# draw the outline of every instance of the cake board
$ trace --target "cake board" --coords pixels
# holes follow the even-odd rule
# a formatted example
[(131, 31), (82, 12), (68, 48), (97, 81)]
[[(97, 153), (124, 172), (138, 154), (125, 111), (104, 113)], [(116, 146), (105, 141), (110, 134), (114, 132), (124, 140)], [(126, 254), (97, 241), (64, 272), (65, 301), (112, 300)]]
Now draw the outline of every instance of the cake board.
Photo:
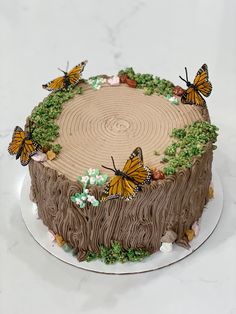
[(20, 200), (21, 210), (22, 216), (27, 228), (35, 240), (47, 251), (56, 257), (60, 260), (78, 268), (94, 272), (106, 274), (136, 274), (156, 270), (170, 265), (179, 261), (193, 253), (195, 251), (208, 239), (215, 229), (219, 221), (223, 207), (223, 192), (219, 176), (213, 167), (213, 174), (212, 178), (214, 189), (214, 197), (207, 204), (200, 219), (200, 233), (190, 242), (191, 248), (188, 250), (174, 244), (173, 249), (170, 253), (157, 252), (146, 258), (140, 262), (128, 262), (123, 264), (117, 263), (110, 265), (105, 264), (99, 260), (88, 262), (78, 262), (77, 258), (70, 253), (65, 251), (54, 242), (50, 241), (48, 233), (48, 229), (38, 217), (36, 212), (32, 209), (36, 206), (29, 198), (30, 190), (30, 177), (27, 173), (22, 186)]

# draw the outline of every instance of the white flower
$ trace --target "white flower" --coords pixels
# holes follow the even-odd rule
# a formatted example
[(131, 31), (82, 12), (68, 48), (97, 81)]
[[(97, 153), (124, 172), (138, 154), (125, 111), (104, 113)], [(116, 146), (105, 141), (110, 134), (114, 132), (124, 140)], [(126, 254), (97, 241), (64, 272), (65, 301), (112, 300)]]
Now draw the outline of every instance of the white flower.
[(94, 203), (92, 202), (96, 201), (95, 197), (91, 195), (88, 195), (87, 201), (91, 203)]
[(89, 190), (88, 189), (84, 189), (84, 193), (88, 194), (89, 192)]
[(97, 175), (96, 178), (99, 182), (100, 181), (103, 179), (102, 175)]
[(178, 104), (178, 99), (175, 97), (173, 96), (169, 98), (169, 101), (173, 104)]
[(81, 181), (82, 183), (86, 184), (88, 182), (89, 178), (89, 176), (82, 176)]
[(106, 83), (107, 79), (106, 81), (106, 78), (100, 78), (100, 82), (102, 83)]
[(88, 175), (91, 176), (95, 174), (96, 173), (96, 169), (90, 168), (88, 170)]
[(82, 196), (81, 199), (82, 201), (86, 201), (87, 197), (86, 196)]
[(96, 178), (94, 177), (90, 177), (90, 184), (93, 185), (96, 183)]

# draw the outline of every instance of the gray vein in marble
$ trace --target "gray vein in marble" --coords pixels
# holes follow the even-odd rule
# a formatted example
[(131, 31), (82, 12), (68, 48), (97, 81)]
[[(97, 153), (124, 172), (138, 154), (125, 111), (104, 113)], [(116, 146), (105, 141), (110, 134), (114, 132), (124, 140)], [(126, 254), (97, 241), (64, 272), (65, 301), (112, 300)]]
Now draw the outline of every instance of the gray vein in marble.
[(0, 130), (0, 139), (2, 138), (6, 138), (9, 134), (10, 136), (11, 131), (12, 130), (6, 129), (8, 130)]
[(215, 284), (219, 282), (219, 280), (209, 280), (207, 279), (199, 278), (200, 282), (206, 283), (209, 284), (207, 283), (211, 284)]
[(124, 9), (124, 15), (116, 22), (114, 26), (109, 25), (103, 21), (100, 21), (103, 25), (107, 32), (107, 41), (110, 45), (112, 49), (113, 56), (115, 65), (118, 67), (122, 66), (122, 62), (120, 61), (122, 57), (122, 49), (118, 43), (118, 39), (120, 34), (127, 25), (126, 25), (128, 21), (136, 15), (145, 4), (145, 2), (141, 1), (139, 1), (134, 3), (133, 7), (127, 12)]
[(181, 284), (188, 284), (186, 283), (190, 284), (189, 283), (201, 282), (205, 284), (217, 284), (221, 281), (217, 280), (212, 280), (203, 278), (189, 279), (178, 278), (178, 279)]
[(9, 252), (13, 250), (11, 249), (13, 249), (20, 244), (19, 243), (18, 241), (14, 241), (11, 245), (8, 246), (8, 250)]

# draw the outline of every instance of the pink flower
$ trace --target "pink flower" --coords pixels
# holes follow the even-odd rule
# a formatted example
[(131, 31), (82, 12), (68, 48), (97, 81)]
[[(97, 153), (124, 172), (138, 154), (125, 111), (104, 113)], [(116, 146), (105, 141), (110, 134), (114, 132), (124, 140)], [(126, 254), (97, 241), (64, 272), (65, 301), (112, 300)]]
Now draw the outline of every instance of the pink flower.
[(110, 77), (107, 81), (111, 86), (116, 86), (120, 84), (120, 78), (117, 76), (112, 76), (114, 77)]
[(31, 157), (34, 161), (41, 162), (47, 161), (47, 155), (40, 151), (36, 151), (38, 152)]
[(192, 226), (191, 228), (194, 232), (194, 233), (196, 237), (199, 233), (200, 229), (199, 223), (196, 221), (195, 221)]
[(50, 242), (54, 242), (55, 240), (55, 235), (53, 231), (49, 230), (48, 231), (48, 235)]

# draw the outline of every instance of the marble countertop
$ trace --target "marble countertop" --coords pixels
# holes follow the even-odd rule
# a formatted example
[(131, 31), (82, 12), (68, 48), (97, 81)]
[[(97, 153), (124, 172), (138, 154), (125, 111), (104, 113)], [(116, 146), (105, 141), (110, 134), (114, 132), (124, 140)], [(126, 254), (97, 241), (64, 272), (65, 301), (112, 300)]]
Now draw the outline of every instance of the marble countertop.
[[(0, 37), (1, 41), (0, 58), (0, 224), (0, 314), (82, 313), (176, 313), (236, 314), (236, 163), (236, 87), (236, 42), (235, 38), (236, 22), (235, 18), (236, 8), (235, 1), (206, 0), (190, 1), (121, 0), (116, 2), (105, 0), (76, 1), (2, 0), (0, 4)], [(121, 68), (132, 65), (137, 71), (157, 74), (162, 77), (168, 78), (176, 84), (182, 84), (177, 75), (184, 75), (184, 66), (188, 67), (190, 79), (204, 62), (208, 64), (210, 75), (214, 90), (207, 102), (213, 123), (220, 127), (218, 147), (214, 157), (215, 166), (222, 181), (224, 196), (224, 206), (221, 219), (214, 233), (196, 252), (185, 259), (171, 266), (154, 272), (137, 275), (121, 276), (104, 275), (92, 273), (75, 268), (61, 262), (49, 254), (36, 243), (27, 230), (21, 216), (19, 201), (20, 186), (27, 170), (8, 155), (7, 148), (14, 126), (23, 125), (25, 118), (39, 101), (48, 94), (40, 85), (46, 82), (58, 74), (57, 67), (65, 68), (68, 59), (72, 66), (85, 59), (89, 60), (85, 73), (86, 77), (100, 73), (114, 74)]]

